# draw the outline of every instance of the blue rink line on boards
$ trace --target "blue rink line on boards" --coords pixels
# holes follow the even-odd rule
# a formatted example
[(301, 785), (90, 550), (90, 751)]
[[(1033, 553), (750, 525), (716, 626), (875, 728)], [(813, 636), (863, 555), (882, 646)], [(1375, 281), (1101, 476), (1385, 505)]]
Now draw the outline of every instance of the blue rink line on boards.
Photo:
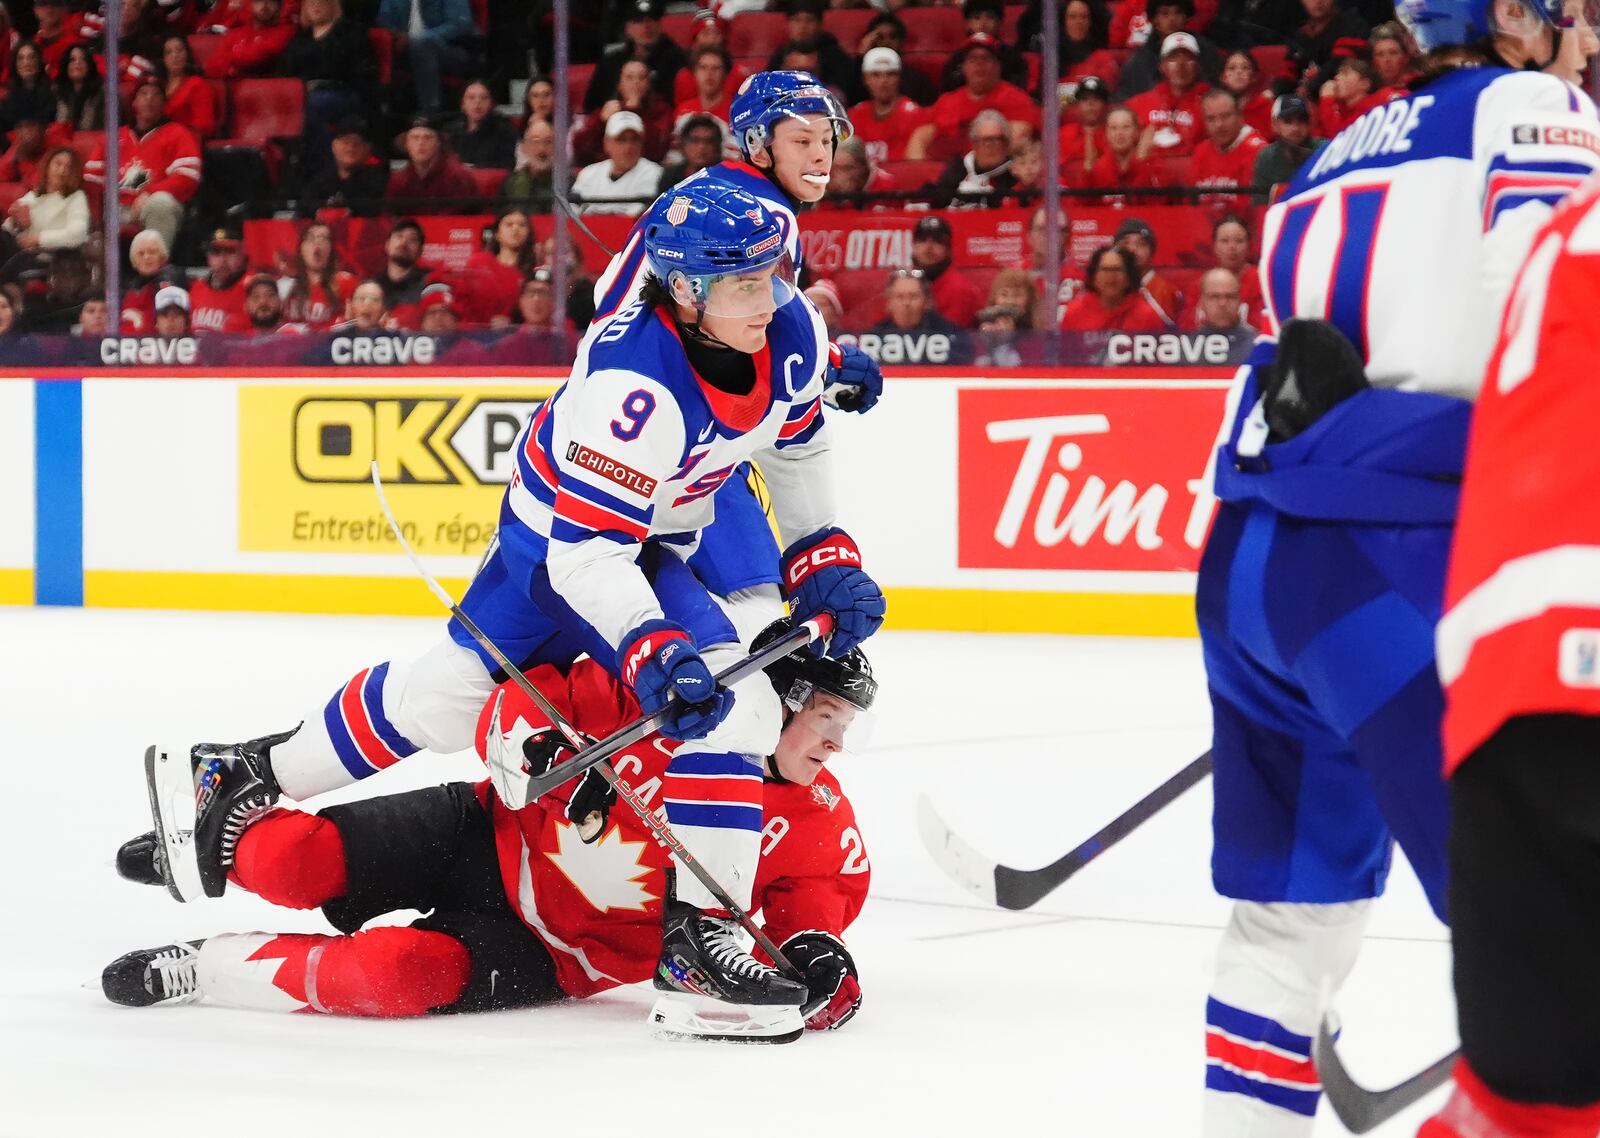
[(79, 379), (43, 379), (35, 381), (35, 553), (34, 598), (38, 605), (82, 606), (83, 602), (83, 484), (82, 385)]

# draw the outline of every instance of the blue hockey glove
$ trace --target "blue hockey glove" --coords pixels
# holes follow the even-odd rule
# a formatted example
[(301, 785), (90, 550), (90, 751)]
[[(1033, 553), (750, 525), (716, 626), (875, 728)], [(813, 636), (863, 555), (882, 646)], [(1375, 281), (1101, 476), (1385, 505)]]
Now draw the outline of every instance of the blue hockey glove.
[(842, 345), (829, 342), (829, 365), (825, 374), (825, 393), (831, 404), (842, 411), (863, 413), (872, 408), (881, 397), (884, 379), (880, 366), (873, 357), (853, 345)]
[[(785, 587), (797, 623), (807, 621), (826, 611), (834, 616), (836, 627), (826, 646), (826, 655), (837, 660), (874, 632), (882, 625), (887, 604), (877, 584), (861, 568), (861, 557), (853, 540), (839, 528), (829, 527), (799, 541), (785, 551), (782, 562)], [(813, 654), (824, 653), (820, 645), (812, 644)]]
[(717, 684), (686, 630), (665, 621), (649, 621), (626, 636), (617, 657), (622, 680), (634, 692), (643, 711), (649, 716), (667, 707), (669, 714), (661, 729), (662, 733), (679, 741), (706, 737), (728, 714), (733, 704), (735, 694)]

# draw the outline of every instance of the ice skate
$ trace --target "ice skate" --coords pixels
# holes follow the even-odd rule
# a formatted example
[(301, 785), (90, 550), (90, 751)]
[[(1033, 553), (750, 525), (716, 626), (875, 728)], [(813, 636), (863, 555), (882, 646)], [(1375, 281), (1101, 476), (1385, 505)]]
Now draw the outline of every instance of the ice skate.
[(199, 999), (198, 978), (199, 948), (205, 941), (197, 940), (130, 952), (120, 957), (104, 968), (101, 979), (102, 991), (111, 1002), (128, 1007), (145, 1007), (189, 1003)]
[(735, 921), (668, 899), (662, 947), (653, 983), (662, 994), (652, 1009), (649, 1021), (654, 1029), (666, 1036), (743, 1042), (786, 1043), (798, 1038), (804, 1028), (800, 1008), (807, 989), (756, 959), (743, 947)]
[(197, 744), (185, 757), (150, 747), (146, 754), (146, 771), (154, 823), (161, 851), (159, 863), (167, 889), (180, 901), (222, 896), (237, 842), (247, 826), (270, 810), (281, 794), (270, 767), (270, 749), (290, 737), (293, 731), (233, 744)]
[(144, 885), (164, 885), (162, 847), (156, 833), (152, 830), (131, 838), (119, 847), (116, 857), (116, 870), (122, 878)]

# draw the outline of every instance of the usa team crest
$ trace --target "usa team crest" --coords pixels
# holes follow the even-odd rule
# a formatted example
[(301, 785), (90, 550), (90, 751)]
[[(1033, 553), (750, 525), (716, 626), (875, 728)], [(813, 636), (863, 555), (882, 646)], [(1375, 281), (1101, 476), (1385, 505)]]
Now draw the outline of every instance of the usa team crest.
[(667, 210), (665, 218), (668, 223), (675, 226), (680, 225), (685, 221), (689, 213), (690, 199), (686, 197), (680, 196), (675, 198)]

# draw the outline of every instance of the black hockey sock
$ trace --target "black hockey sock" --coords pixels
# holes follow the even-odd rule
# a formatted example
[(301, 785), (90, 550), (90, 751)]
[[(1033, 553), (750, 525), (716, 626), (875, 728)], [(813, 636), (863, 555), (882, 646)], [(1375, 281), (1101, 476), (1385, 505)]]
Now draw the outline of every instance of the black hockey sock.
[(1600, 1100), (1600, 717), (1549, 715), (1514, 718), (1466, 760), (1452, 780), (1451, 879), (1449, 901), (1455, 951), (1455, 981), (1464, 1054), (1475, 1071), (1495, 1091), (1517, 1102), (1581, 1105)]

